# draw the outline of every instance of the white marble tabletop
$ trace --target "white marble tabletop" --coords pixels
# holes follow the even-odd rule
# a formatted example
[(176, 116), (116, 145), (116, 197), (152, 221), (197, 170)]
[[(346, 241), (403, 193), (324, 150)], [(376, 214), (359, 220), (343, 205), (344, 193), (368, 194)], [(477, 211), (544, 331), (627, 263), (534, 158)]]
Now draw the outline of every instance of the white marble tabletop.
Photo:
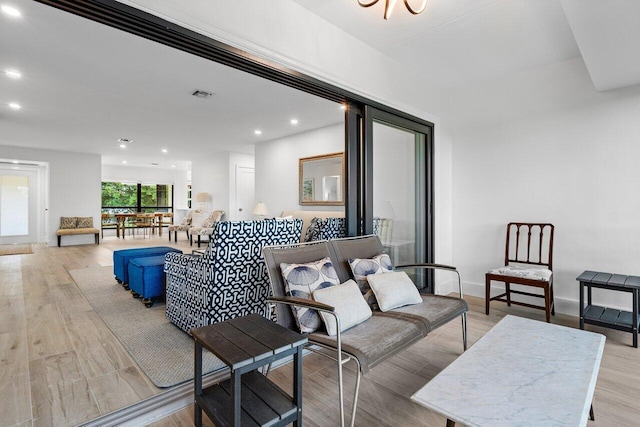
[(457, 359), (412, 396), (412, 400), (444, 415), (454, 422), (469, 426), (555, 426), (586, 426), (606, 337), (600, 334), (546, 323), (513, 316), (507, 316)]

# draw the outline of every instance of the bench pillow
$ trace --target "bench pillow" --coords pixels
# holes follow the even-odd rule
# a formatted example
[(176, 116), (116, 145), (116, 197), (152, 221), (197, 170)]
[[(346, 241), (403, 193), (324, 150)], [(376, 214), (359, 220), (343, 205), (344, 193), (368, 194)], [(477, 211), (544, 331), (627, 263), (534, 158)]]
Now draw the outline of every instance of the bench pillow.
[(372, 290), (375, 295), (378, 304), (381, 311), (385, 312), (402, 306), (421, 303), (422, 299), (417, 288), (409, 277), (404, 271), (399, 272), (393, 272), (386, 274), (369, 275), (367, 279)]
[[(337, 274), (329, 257), (326, 257), (318, 261), (302, 264), (293, 264), (281, 263), (280, 266), (285, 284), (286, 295), (312, 300), (312, 295), (315, 290), (337, 285), (340, 283)], [(303, 307), (292, 306), (292, 311), (301, 333), (310, 333), (315, 331), (322, 326), (322, 322), (316, 310)]]
[[(340, 320), (340, 333), (367, 320), (372, 316), (372, 311), (362, 295), (356, 281), (349, 280), (343, 284), (317, 290), (313, 292), (313, 298), (318, 302), (333, 306)], [(333, 336), (337, 335), (337, 327), (335, 317), (327, 313), (321, 312), (320, 314), (324, 323), (329, 336)]]
[(77, 228), (93, 228), (93, 217), (78, 217), (77, 220)]
[(72, 229), (77, 228), (77, 217), (61, 217), (60, 222), (60, 229)]
[(381, 254), (369, 259), (352, 258), (348, 260), (355, 280), (359, 287), (366, 301), (371, 307), (376, 308), (375, 296), (372, 291), (367, 280), (367, 276), (374, 274), (390, 273), (393, 272), (393, 267), (390, 258), (387, 254)]

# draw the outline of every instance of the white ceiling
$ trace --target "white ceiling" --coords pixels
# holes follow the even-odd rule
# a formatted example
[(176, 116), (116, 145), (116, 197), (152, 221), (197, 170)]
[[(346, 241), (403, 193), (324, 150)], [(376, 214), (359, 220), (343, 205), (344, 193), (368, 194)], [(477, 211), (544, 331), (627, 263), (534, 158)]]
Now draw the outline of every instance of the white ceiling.
[[(361, 8), (355, 0), (292, 0), (378, 50), (420, 73), (425, 80), (444, 87), (456, 87), (489, 79), (497, 79), (509, 74), (534, 69), (582, 55), (597, 90), (604, 90), (640, 84), (640, 13), (640, 0), (428, 0), (427, 10), (419, 16), (411, 15), (406, 9), (402, 0), (397, 0), (393, 15), (387, 21), (383, 20), (384, 0), (369, 8)], [(412, 5), (418, 5), (420, 1), (410, 0)]]
[[(13, 81), (0, 74), (0, 145), (10, 145), (57, 149), (102, 154), (104, 164), (118, 164), (127, 159), (129, 165), (186, 168), (191, 158), (211, 156), (220, 151), (252, 152), (256, 143), (343, 121), (343, 114), (335, 104), (72, 15), (29, 0), (11, 0), (24, 14), (17, 20), (0, 13), (0, 69), (16, 68), (23, 72), (23, 79)], [(427, 10), (417, 17), (407, 12), (402, 0), (398, 0), (394, 13), (387, 22), (382, 19), (385, 0), (370, 8), (361, 8), (355, 0), (291, 0), (421, 74), (424, 80), (443, 89), (471, 85), (582, 56), (597, 91), (640, 84), (640, 0), (429, 0)], [(197, 89), (216, 93), (206, 100), (189, 95)], [(134, 139), (127, 150), (118, 149), (117, 138)], [(24, 108), (18, 112), (7, 109), (6, 102), (19, 101)], [(293, 116), (301, 121), (296, 128), (288, 123)], [(263, 136), (256, 137), (252, 130), (262, 128)]]
[[(24, 77), (13, 81), (0, 72), (0, 159), (3, 145), (21, 146), (102, 154), (104, 164), (122, 164), (123, 159), (131, 166), (186, 169), (193, 158), (208, 158), (221, 151), (252, 153), (256, 143), (342, 122), (344, 113), (337, 104), (147, 40), (32, 1), (13, 0), (11, 4), (20, 9), (24, 15), (17, 20), (0, 13), (0, 69), (19, 69)], [(213, 92), (213, 96), (202, 100), (191, 95), (196, 89)], [(134, 139), (127, 149), (119, 149), (118, 138)], [(18, 111), (8, 109), (7, 102), (19, 102), (23, 108)], [(291, 118), (300, 120), (297, 126), (290, 125)], [(253, 134), (258, 127), (263, 132), (260, 137)]]

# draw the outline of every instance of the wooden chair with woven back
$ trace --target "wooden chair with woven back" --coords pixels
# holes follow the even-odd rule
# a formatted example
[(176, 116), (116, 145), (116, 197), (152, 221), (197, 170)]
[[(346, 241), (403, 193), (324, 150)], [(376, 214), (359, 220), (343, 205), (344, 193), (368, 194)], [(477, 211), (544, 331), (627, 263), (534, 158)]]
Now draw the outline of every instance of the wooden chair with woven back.
[[(550, 316), (555, 314), (553, 284), (553, 265), (552, 261), (554, 233), (554, 225), (547, 223), (514, 223), (507, 224), (504, 266), (490, 270), (486, 275), (486, 293), (485, 298), (486, 312), (487, 316), (490, 311), (490, 301), (497, 301), (505, 302), (508, 306), (517, 305), (544, 310), (546, 315), (546, 321), (550, 323)], [(521, 301), (514, 301), (511, 296), (513, 294), (524, 295), (528, 297), (543, 298), (545, 302), (543, 306)], [(491, 298), (491, 281), (505, 282), (505, 292)], [(527, 286), (542, 289), (542, 294), (511, 289), (511, 285)]]

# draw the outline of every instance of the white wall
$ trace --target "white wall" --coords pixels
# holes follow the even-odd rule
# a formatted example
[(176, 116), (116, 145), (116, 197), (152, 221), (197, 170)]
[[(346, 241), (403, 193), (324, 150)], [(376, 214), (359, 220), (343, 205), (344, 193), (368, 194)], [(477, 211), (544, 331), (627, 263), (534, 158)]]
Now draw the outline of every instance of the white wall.
[(174, 208), (187, 208), (187, 171), (183, 170), (174, 170), (154, 168), (123, 166), (113, 165), (102, 165), (102, 181), (115, 181), (139, 183), (161, 184), (174, 186)]
[[(235, 206), (235, 170), (236, 166), (254, 167), (254, 156), (240, 153), (224, 152), (220, 152), (209, 158), (203, 158), (193, 159), (192, 164), (192, 194), (195, 196), (199, 192), (210, 192), (212, 199), (207, 209), (212, 210), (222, 210), (226, 213), (224, 219), (234, 218), (230, 212)], [(192, 200), (192, 208), (199, 208), (198, 204)]]
[(262, 143), (256, 145), (255, 165), (256, 171), (256, 199), (261, 199), (267, 206), (271, 216), (278, 216), (285, 210), (299, 210), (344, 211), (344, 206), (299, 206), (299, 184), (298, 171), (300, 158), (344, 151), (345, 138), (343, 124), (339, 124), (322, 128), (280, 139)]
[[(510, 78), (457, 91), (451, 98), (451, 111), (443, 116), (443, 121), (449, 124), (453, 142), (453, 235), (454, 263), (459, 267), (468, 292), (483, 296), (485, 271), (503, 262), (505, 225), (511, 221), (552, 222), (556, 227), (554, 251), (555, 291), (557, 311), (578, 315), (579, 286), (575, 279), (584, 269), (640, 275), (638, 264), (640, 257), (640, 169), (637, 162), (640, 157), (640, 86), (601, 93), (595, 91), (582, 60), (578, 58), (565, 62)], [(610, 293), (605, 295), (594, 291), (598, 302), (631, 309), (630, 294)]]
[[(30, 161), (46, 162), (49, 166), (49, 204), (41, 214), (45, 216), (45, 235), (43, 239), (49, 245), (57, 246), (57, 239), (56, 232), (59, 226), (61, 216), (92, 216), (94, 220), (94, 226), (100, 229), (101, 197), (101, 157), (97, 155), (48, 150), (33, 149), (9, 146), (0, 146), (0, 158), (8, 158)], [(79, 236), (65, 236), (62, 240), (62, 246), (89, 243), (94, 243), (94, 235), (81, 235)]]

